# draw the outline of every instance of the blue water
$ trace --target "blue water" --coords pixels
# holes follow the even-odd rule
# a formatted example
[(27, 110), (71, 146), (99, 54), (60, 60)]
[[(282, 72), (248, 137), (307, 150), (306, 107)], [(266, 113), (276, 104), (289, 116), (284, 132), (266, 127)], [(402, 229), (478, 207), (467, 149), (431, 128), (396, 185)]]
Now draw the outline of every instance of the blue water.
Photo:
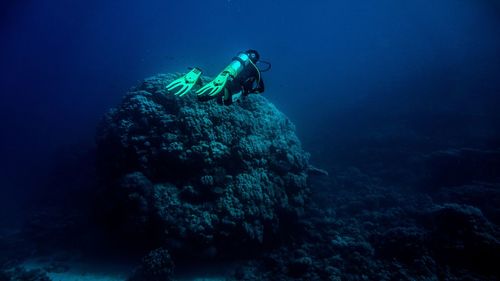
[[(368, 170), (376, 166), (399, 163), (399, 157), (383, 153), (391, 146), (410, 151), (430, 151), (449, 148), (476, 147), (495, 150), (500, 147), (500, 7), (498, 1), (476, 0), (431, 0), (413, 1), (383, 0), (329, 1), (265, 0), (161, 1), (64, 1), (60, 0), (28, 1), (0, 3), (0, 101), (1, 132), (0, 203), (1, 221), (11, 224), (20, 223), (19, 217), (44, 195), (58, 193), (50, 186), (63, 186), (54, 177), (74, 177), (57, 169), (73, 159), (71, 155), (93, 150), (96, 124), (106, 111), (119, 103), (125, 92), (144, 78), (158, 73), (181, 72), (192, 66), (201, 67), (206, 75), (215, 75), (240, 51), (251, 48), (259, 51), (263, 59), (272, 63), (272, 70), (263, 74), (266, 84), (265, 96), (294, 122), (305, 150), (311, 152), (313, 162), (328, 169), (354, 165)], [(363, 155), (360, 150), (375, 143), (385, 148), (378, 154)], [(481, 162), (486, 170), (491, 167)], [(415, 139), (428, 141), (415, 143)]]

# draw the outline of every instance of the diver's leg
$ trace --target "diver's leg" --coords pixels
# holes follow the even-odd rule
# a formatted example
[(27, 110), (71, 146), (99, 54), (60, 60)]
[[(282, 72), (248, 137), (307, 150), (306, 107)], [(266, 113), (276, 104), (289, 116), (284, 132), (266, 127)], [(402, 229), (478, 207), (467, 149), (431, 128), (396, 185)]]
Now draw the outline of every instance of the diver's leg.
[(243, 95), (243, 91), (242, 90), (237, 93), (233, 94), (231, 98), (232, 102), (233, 103), (239, 100), (240, 100)]
[(232, 97), (233, 95), (231, 91), (226, 87), (225, 89), (224, 87), (224, 92), (222, 96), (223, 104), (226, 105), (231, 105), (233, 102)]

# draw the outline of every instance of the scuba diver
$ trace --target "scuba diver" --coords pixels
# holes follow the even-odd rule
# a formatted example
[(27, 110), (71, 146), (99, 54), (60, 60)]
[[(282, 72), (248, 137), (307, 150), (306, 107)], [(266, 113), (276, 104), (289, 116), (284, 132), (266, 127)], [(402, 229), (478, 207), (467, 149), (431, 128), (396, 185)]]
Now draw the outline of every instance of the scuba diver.
[[(202, 86), (196, 91), (199, 101), (205, 101), (217, 98), (217, 103), (225, 105), (230, 105), (239, 100), (251, 94), (261, 94), (264, 90), (264, 83), (260, 73), (267, 71), (271, 68), (271, 64), (260, 60), (260, 54), (255, 50), (247, 50), (247, 51), (239, 53), (223, 71), (217, 75), (215, 79), (203, 86), (200, 78), (202, 73), (201, 69), (195, 67), (190, 72), (175, 80), (165, 87), (170, 91), (176, 88), (181, 87), (174, 95), (182, 96), (186, 94), (192, 89), (194, 85), (198, 85)], [(258, 61), (268, 65), (267, 69), (262, 70), (257, 67)]]

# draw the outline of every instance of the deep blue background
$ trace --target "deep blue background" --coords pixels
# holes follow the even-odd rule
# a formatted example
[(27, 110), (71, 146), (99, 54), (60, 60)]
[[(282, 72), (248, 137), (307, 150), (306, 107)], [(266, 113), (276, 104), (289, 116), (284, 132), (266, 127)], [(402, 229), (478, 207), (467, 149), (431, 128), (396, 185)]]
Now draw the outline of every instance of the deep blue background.
[(273, 63), (272, 71), (265, 73), (266, 95), (297, 124), (299, 134), (317, 162), (326, 163), (336, 156), (331, 147), (344, 145), (362, 135), (367, 129), (393, 125), (405, 117), (414, 130), (431, 137), (447, 132), (458, 137), (474, 139), (475, 133), (489, 138), (492, 132), (498, 131), (498, 111), (500, 88), (500, 6), (497, 1), (475, 0), (436, 0), (404, 1), (398, 0), (312, 1), (268, 0), (250, 1), (235, 0), (199, 1), (78, 1), (46, 0), (42, 1), (13, 1), (0, 6), (0, 67), (1, 161), (0, 174), (2, 215), (13, 207), (23, 206), (32, 193), (42, 186), (54, 163), (56, 153), (65, 147), (85, 150), (92, 146), (96, 124), (105, 111), (118, 103), (127, 89), (146, 77), (157, 73), (183, 71), (189, 66), (199, 66), (209, 75), (216, 75), (237, 52), (250, 48), (259, 50), (263, 58)]

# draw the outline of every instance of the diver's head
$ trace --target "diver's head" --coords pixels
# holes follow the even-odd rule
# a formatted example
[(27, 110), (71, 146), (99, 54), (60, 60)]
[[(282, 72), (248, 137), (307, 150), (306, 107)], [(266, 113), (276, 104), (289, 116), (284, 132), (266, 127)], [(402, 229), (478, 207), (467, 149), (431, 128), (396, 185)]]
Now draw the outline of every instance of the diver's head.
[(258, 62), (256, 61), (259, 61), (260, 57), (259, 53), (256, 50), (250, 49), (245, 52), (249, 57), (250, 59), (254, 64)]

